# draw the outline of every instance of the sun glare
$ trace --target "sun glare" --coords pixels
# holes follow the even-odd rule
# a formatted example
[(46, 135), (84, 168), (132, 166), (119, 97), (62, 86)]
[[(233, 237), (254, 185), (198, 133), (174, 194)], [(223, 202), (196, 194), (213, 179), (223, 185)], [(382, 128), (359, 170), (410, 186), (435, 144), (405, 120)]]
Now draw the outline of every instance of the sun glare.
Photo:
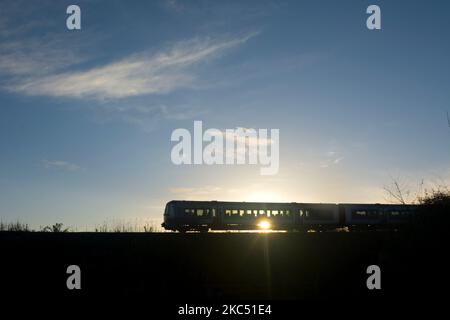
[(256, 225), (262, 230), (267, 230), (271, 228), (271, 225), (269, 221), (267, 220), (262, 220)]

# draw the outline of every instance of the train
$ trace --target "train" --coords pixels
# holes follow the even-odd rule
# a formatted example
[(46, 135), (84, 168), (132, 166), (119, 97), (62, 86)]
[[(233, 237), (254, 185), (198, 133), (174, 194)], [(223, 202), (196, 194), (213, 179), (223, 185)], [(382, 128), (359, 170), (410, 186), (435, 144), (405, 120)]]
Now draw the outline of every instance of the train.
[(263, 230), (296, 231), (311, 231), (350, 230), (397, 229), (406, 227), (412, 223), (416, 215), (418, 206), (414, 205), (388, 204), (358, 204), (344, 203), (340, 204), (326, 203), (281, 203), (247, 202), (197, 201), (173, 200), (166, 203), (162, 227), (167, 230), (176, 231), (184, 233), (188, 231), (207, 232), (211, 230)]

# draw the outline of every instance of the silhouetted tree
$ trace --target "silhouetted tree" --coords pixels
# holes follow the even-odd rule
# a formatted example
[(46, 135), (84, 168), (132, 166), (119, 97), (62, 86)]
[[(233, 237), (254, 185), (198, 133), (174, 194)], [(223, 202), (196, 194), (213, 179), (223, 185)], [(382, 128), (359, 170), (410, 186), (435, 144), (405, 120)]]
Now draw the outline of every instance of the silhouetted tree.
[(424, 180), (422, 179), (416, 188), (415, 192), (411, 191), (408, 185), (401, 183), (399, 179), (392, 178), (390, 185), (385, 185), (383, 188), (387, 195), (387, 201), (394, 203), (403, 204), (408, 204), (408, 203), (412, 204), (417, 203), (419, 198), (423, 196), (424, 186)]

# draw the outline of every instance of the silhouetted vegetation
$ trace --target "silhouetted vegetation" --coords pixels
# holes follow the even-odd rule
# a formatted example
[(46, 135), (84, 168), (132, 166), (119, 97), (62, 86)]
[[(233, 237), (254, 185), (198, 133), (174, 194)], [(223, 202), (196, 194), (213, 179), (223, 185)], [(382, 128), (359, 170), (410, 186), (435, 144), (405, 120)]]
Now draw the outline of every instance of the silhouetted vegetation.
[(424, 196), (424, 189), (425, 181), (422, 179), (417, 186), (412, 187), (400, 179), (392, 178), (390, 184), (384, 186), (383, 188), (387, 196), (386, 198), (385, 198), (387, 202), (406, 205), (407, 204), (417, 204), (420, 198)]
[[(122, 221), (115, 221), (111, 222), (104, 222), (103, 224), (99, 225), (92, 229), (86, 229), (85, 232), (116, 233), (132, 233), (143, 232), (147, 233), (154, 232), (162, 232), (160, 225), (152, 221), (143, 223)], [(67, 232), (78, 232), (77, 228), (65, 227), (63, 223), (56, 223), (52, 225), (42, 226), (35, 230), (35, 229), (30, 228), (28, 224), (19, 221), (13, 222), (6, 222), (2, 220), (0, 222), (0, 232), (50, 232), (54, 233)]]
[(394, 203), (405, 204), (414, 204), (418, 205), (418, 211), (411, 226), (413, 232), (422, 243), (430, 243), (439, 238), (443, 238), (447, 231), (450, 220), (450, 191), (449, 187), (443, 184), (438, 184), (430, 188), (424, 188), (425, 182), (422, 180), (416, 188), (411, 188), (406, 184), (396, 179), (392, 179), (391, 185), (383, 187), (387, 194), (387, 200)]
[(18, 221), (12, 223), (8, 223), (1, 221), (0, 222), (0, 231), (22, 232), (25, 232), (34, 231), (29, 228), (28, 224), (25, 224)]
[(69, 230), (69, 228), (63, 228), (63, 223), (55, 223), (54, 225), (50, 226), (46, 226), (40, 231), (45, 232), (68, 232)]
[(104, 222), (102, 225), (95, 227), (95, 232), (107, 232), (120, 233), (141, 232), (160, 232), (163, 230), (156, 223), (152, 222), (139, 223), (137, 222), (133, 223), (121, 221), (114, 221), (111, 223)]
[(416, 226), (421, 230), (431, 233), (441, 233), (447, 230), (450, 220), (450, 190), (446, 187), (440, 187), (429, 191), (425, 191), (423, 196), (418, 198), (419, 210), (416, 219)]

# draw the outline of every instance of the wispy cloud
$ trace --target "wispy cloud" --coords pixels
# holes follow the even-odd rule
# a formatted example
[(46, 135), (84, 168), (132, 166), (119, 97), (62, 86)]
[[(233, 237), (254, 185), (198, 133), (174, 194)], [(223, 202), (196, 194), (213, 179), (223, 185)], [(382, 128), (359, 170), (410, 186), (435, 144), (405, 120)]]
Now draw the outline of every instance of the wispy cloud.
[(344, 157), (340, 155), (340, 153), (336, 151), (331, 150), (331, 151), (326, 152), (325, 157), (320, 163), (320, 167), (323, 168), (327, 168), (334, 165), (337, 165), (344, 160)]
[[(233, 144), (234, 148), (234, 152), (230, 153), (225, 153), (221, 150), (215, 150), (216, 155), (223, 157), (224, 155), (226, 161), (230, 160), (234, 163), (234, 159), (241, 157), (247, 157), (251, 152), (255, 152), (257, 154), (258, 150), (262, 147), (270, 147), (276, 142), (271, 137), (261, 136), (258, 129), (245, 128), (241, 127), (235, 127), (233, 134), (227, 134), (226, 130), (221, 130), (217, 129), (205, 132), (205, 137), (214, 137), (215, 139), (220, 138), (223, 143), (229, 143)], [(268, 130), (268, 134), (270, 134), (270, 130)]]
[(83, 169), (78, 165), (66, 161), (56, 160), (47, 160), (45, 159), (41, 161), (42, 166), (47, 169), (57, 169), (67, 171), (75, 171)]
[(85, 59), (82, 54), (78, 54), (73, 50), (68, 50), (65, 39), (60, 36), (54, 36), (53, 38), (31, 39), (25, 41), (15, 40), (4, 43), (0, 46), (0, 71), (5, 74), (13, 77), (13, 84), (8, 87), (12, 90), (18, 89), (29, 81), (35, 81), (52, 73), (84, 61)]
[(213, 136), (211, 137), (221, 136), (226, 141), (230, 141), (237, 144), (237, 143), (241, 144), (245, 147), (246, 146), (269, 146), (273, 144), (274, 140), (269, 137), (260, 137), (258, 129), (246, 128), (240, 127), (236, 127), (234, 130), (235, 134), (229, 135), (226, 134), (226, 130), (219, 130), (217, 129), (213, 131), (209, 131), (204, 134), (207, 136)]
[(169, 189), (170, 193), (184, 199), (211, 199), (216, 197), (220, 194), (224, 192), (223, 188), (216, 186), (205, 186), (203, 187), (174, 187)]
[[(256, 34), (253, 33), (245, 36), (220, 41), (208, 39), (195, 39), (179, 42), (164, 51), (156, 53), (145, 52), (132, 55), (118, 61), (88, 70), (53, 73), (43, 76), (34, 74), (28, 70), (35, 69), (39, 64), (34, 64), (31, 68), (27, 68), (21, 72), (23, 76), (7, 86), (9, 90), (30, 95), (41, 95), (57, 97), (88, 98), (100, 100), (122, 98), (150, 94), (162, 94), (167, 93), (177, 88), (192, 86), (196, 77), (192, 69), (194, 65), (222, 54), (226, 50), (244, 43)], [(4, 65), (11, 61), (13, 57), (3, 57)], [(0, 57), (0, 68), (2, 63)]]
[[(54, 4), (44, 1), (37, 6), (26, 1), (18, 0), (2, 2), (2, 14), (0, 18), (0, 78), (2, 87), (18, 85), (26, 79), (37, 78), (57, 72), (61, 72), (67, 68), (75, 65), (86, 60), (88, 48), (92, 47), (92, 42), (79, 34), (65, 32), (55, 26), (56, 22), (45, 18), (45, 8)], [(88, 31), (84, 35), (93, 33)]]
[(164, 0), (163, 5), (168, 9), (175, 12), (180, 13), (184, 11), (185, 7), (184, 3), (180, 1), (176, 0)]
[(96, 118), (96, 122), (105, 123), (118, 121), (133, 124), (145, 131), (150, 132), (157, 128), (161, 121), (168, 120), (183, 120), (201, 117), (208, 113), (208, 109), (195, 105), (188, 104), (182, 105), (152, 104), (136, 104), (127, 102), (129, 103), (110, 104), (110, 103), (95, 107), (99, 109), (98, 118)]

